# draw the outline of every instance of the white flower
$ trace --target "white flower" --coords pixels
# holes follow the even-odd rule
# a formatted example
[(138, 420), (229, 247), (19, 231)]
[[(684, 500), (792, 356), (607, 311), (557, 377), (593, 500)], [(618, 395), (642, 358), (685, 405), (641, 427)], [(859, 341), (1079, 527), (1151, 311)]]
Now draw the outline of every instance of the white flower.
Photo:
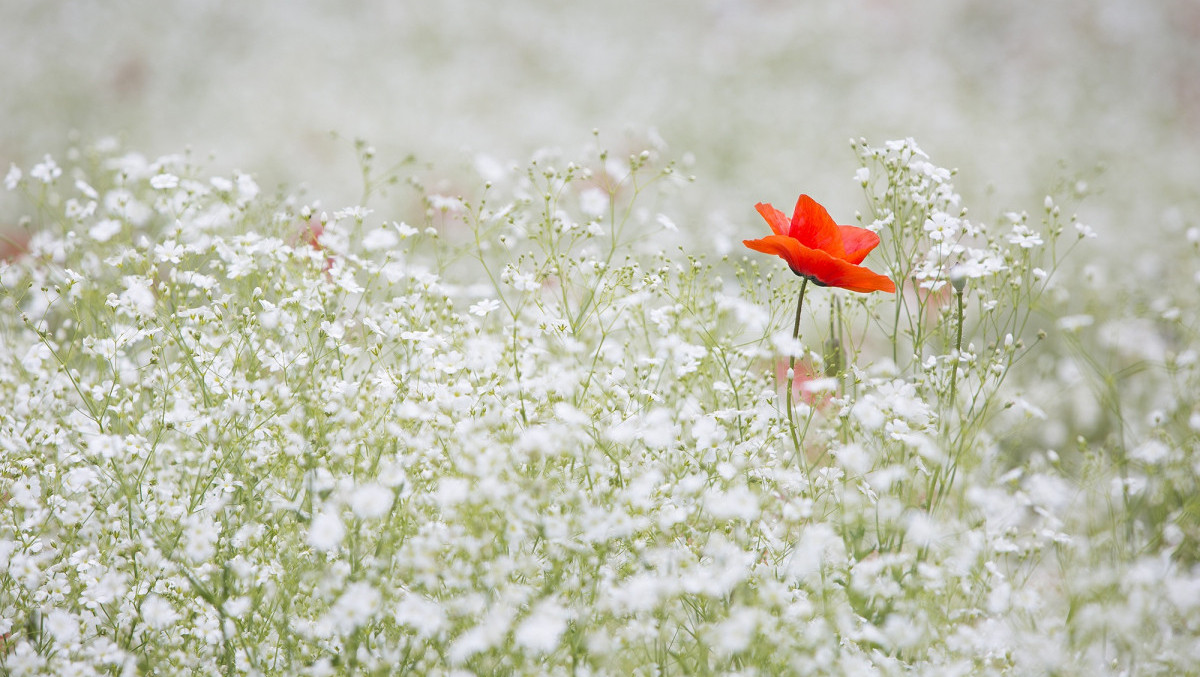
[(353, 219), (360, 222), (367, 216), (373, 212), (373, 210), (360, 206), (351, 206), (334, 212), (334, 220)]
[(6, 189), (11, 191), (15, 189), (23, 177), (23, 171), (14, 164), (10, 164), (10, 168), (7, 173), (4, 180)]
[(232, 191), (234, 186), (232, 181), (223, 177), (212, 177), (210, 180), (210, 184), (219, 192), (227, 193)]
[(862, 185), (865, 186), (869, 183), (870, 177), (870, 169), (866, 167), (862, 167), (856, 170), (855, 175), (856, 180)]
[(83, 194), (91, 200), (99, 200), (99, 193), (83, 179), (77, 179), (74, 186)]
[(1130, 457), (1150, 465), (1158, 464), (1170, 457), (1172, 451), (1170, 447), (1161, 441), (1155, 439), (1151, 439), (1139, 445), (1129, 452)]
[(169, 240), (154, 247), (154, 260), (159, 263), (168, 262), (177, 264), (181, 262), (181, 256), (186, 253), (186, 248), (173, 240)]
[(257, 184), (250, 175), (243, 174), (237, 174), (236, 180), (238, 195), (241, 200), (247, 202), (254, 199), (259, 194), (259, 188)]
[(393, 491), (377, 483), (373, 482), (357, 486), (349, 501), (350, 506), (355, 515), (363, 519), (370, 519), (382, 517), (391, 509), (394, 499)]
[(336, 549), (341, 543), (345, 535), (345, 528), (344, 524), (339, 516), (329, 511), (322, 511), (314, 516), (309, 527), (308, 543), (316, 549), (327, 552)]
[(1043, 241), (1040, 235), (1032, 230), (1024, 224), (1016, 223), (1013, 228), (1007, 239), (1011, 243), (1027, 249), (1042, 245)]
[(240, 618), (251, 608), (251, 600), (243, 595), (226, 600), (223, 606), (224, 613), (233, 618)]
[(594, 218), (598, 218), (604, 215), (608, 208), (610, 199), (607, 192), (597, 187), (592, 187), (585, 190), (580, 193), (580, 208), (583, 213)]
[(413, 594), (409, 594), (397, 605), (393, 612), (393, 617), (398, 624), (413, 628), (420, 637), (430, 637), (439, 632), (447, 623), (446, 611), (435, 601)]
[(326, 614), (326, 620), (334, 626), (339, 632), (348, 633), (370, 622), (379, 610), (381, 603), (381, 594), (376, 588), (367, 583), (359, 581), (350, 584)]
[(62, 170), (54, 161), (48, 153), (44, 158), (43, 162), (33, 167), (30, 171), (30, 176), (47, 184), (51, 183), (58, 178), (62, 174)]
[(469, 312), (482, 318), (500, 307), (500, 302), (495, 299), (485, 299), (469, 307)]
[(173, 174), (167, 173), (161, 173), (150, 178), (150, 184), (152, 188), (159, 190), (171, 189), (177, 187), (179, 183), (179, 178)]
[(192, 562), (197, 563), (205, 562), (215, 554), (215, 545), (218, 535), (217, 527), (213, 522), (204, 519), (199, 515), (192, 515), (189, 524), (185, 527), (183, 536), (185, 540), (184, 549), (186, 555)]
[(1093, 316), (1084, 314), (1066, 316), (1060, 317), (1057, 323), (1059, 328), (1067, 332), (1074, 332), (1086, 327), (1091, 326), (1094, 322)]
[(155, 630), (163, 630), (178, 621), (181, 617), (171, 604), (157, 594), (151, 593), (142, 602), (140, 611), (144, 622), (151, 628)]
[(462, 210), (464, 206), (461, 199), (453, 197), (435, 194), (428, 197), (429, 201), (432, 208), (438, 211), (447, 212), (456, 212)]
[(43, 628), (62, 646), (71, 646), (80, 640), (79, 618), (68, 612), (60, 609), (53, 609), (43, 617)]
[(678, 232), (678, 228), (674, 222), (669, 217), (664, 214), (658, 214), (656, 218), (657, 222), (666, 229), (673, 232)]
[(535, 653), (547, 653), (555, 651), (567, 626), (568, 613), (557, 601), (549, 599), (538, 603), (529, 615), (517, 627), (513, 635), (516, 644)]
[(391, 222), (394, 229), (395, 228), (401, 239), (406, 239), (419, 233), (419, 230), (402, 222)]
[(143, 278), (132, 276), (125, 276), (126, 290), (119, 297), (121, 301), (127, 305), (140, 316), (149, 317), (154, 315), (157, 302), (156, 298), (148, 282)]
[(376, 251), (394, 248), (399, 243), (399, 238), (396, 232), (381, 227), (370, 230), (363, 238), (362, 242), (363, 246), (366, 251)]

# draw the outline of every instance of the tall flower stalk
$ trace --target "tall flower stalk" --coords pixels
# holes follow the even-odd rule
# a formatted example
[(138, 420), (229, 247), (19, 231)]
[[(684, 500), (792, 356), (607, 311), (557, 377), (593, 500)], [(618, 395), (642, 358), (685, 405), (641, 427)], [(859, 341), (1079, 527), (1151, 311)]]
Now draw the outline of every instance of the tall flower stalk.
[[(836, 224), (825, 208), (807, 195), (800, 195), (790, 222), (782, 212), (769, 204), (760, 203), (755, 206), (774, 233), (758, 240), (744, 240), (744, 245), (753, 250), (779, 256), (787, 262), (792, 272), (803, 278), (793, 331), (793, 341), (798, 343), (800, 323), (805, 291), (809, 280), (818, 286), (837, 287), (864, 293), (875, 291), (896, 292), (892, 280), (858, 264), (881, 242), (879, 236), (868, 229)], [(790, 353), (786, 399), (789, 429), (796, 453), (802, 464), (806, 465), (795, 423), (793, 408), (793, 388), (796, 351)]]

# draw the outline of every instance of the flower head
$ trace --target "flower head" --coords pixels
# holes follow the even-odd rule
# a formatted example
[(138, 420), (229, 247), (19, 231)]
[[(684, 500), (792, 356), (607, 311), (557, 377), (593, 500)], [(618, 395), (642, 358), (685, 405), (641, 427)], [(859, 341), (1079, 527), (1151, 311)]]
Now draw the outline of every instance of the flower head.
[(793, 272), (821, 286), (833, 286), (859, 292), (885, 291), (895, 293), (895, 284), (888, 278), (857, 264), (881, 242), (878, 235), (867, 229), (851, 226), (837, 225), (823, 207), (807, 195), (800, 195), (790, 222), (783, 213), (769, 204), (759, 203), (755, 207), (771, 227), (773, 234), (761, 239), (743, 241), (746, 246), (756, 251), (779, 256), (785, 260)]

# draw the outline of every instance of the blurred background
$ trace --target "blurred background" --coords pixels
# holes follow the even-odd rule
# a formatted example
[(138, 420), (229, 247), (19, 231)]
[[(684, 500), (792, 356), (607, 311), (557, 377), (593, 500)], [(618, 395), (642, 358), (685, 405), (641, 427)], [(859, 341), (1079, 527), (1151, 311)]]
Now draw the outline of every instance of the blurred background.
[(0, 168), (29, 165), (68, 147), (72, 131), (85, 142), (110, 134), (149, 157), (188, 149), (215, 169), (237, 168), (255, 175), (264, 187), (303, 185), (326, 205), (354, 204), (361, 187), (352, 140), (360, 137), (376, 147), (380, 167), (412, 154), (450, 174), (479, 154), (523, 163), (536, 148), (582, 148), (596, 127), (616, 152), (624, 139), (662, 138), (667, 156), (695, 158), (689, 169), (705, 187), (703, 209), (757, 233), (755, 201), (790, 203), (801, 190), (820, 197), (837, 216), (861, 207), (848, 138), (864, 136), (874, 143), (911, 136), (941, 165), (960, 169), (957, 185), (974, 210), (1036, 209), (1055, 182), (1087, 176), (1102, 194), (1088, 202), (1088, 220), (1101, 229), (1143, 229), (1186, 212), (1200, 179), (1200, 4), (1192, 0), (1101, 0), (992, 2), (856, 0), (832, 3), (749, 0), (550, 2), (545, 0), (404, 2), (325, 0), (113, 0), (5, 0), (0, 7)]

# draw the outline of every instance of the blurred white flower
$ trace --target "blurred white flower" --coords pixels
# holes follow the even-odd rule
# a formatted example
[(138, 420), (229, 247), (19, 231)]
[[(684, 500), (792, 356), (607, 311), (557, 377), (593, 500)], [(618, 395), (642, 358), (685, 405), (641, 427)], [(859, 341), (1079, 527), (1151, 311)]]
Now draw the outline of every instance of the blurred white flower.
[(141, 605), (140, 610), (143, 621), (151, 628), (155, 630), (163, 630), (180, 620), (181, 616), (168, 601), (156, 594), (152, 593), (145, 597)]
[(607, 192), (597, 187), (591, 187), (584, 190), (580, 193), (580, 209), (586, 215), (594, 218), (598, 218), (602, 216), (607, 212), (610, 200)]
[(374, 519), (384, 516), (391, 509), (394, 499), (394, 494), (392, 490), (377, 483), (372, 482), (356, 486), (349, 499), (349, 505), (357, 517), (364, 519)]
[(1027, 249), (1042, 245), (1044, 243), (1042, 237), (1037, 233), (1033, 231), (1026, 225), (1018, 223), (1014, 225), (1012, 230), (1007, 239), (1011, 243)]
[(529, 614), (517, 627), (514, 633), (514, 641), (520, 646), (535, 653), (549, 653), (557, 648), (566, 629), (569, 616), (565, 608), (554, 599), (546, 599), (538, 603)]
[(343, 521), (336, 513), (326, 510), (322, 510), (313, 517), (309, 526), (308, 543), (318, 550), (326, 552), (333, 551), (339, 547), (345, 535), (345, 527)]
[(171, 189), (176, 188), (179, 184), (179, 177), (168, 173), (154, 175), (150, 180), (151, 187), (160, 190)]
[(395, 247), (399, 242), (399, 237), (395, 231), (381, 227), (372, 229), (363, 237), (362, 244), (366, 251), (377, 251), (391, 249)]
[(500, 301), (495, 299), (485, 299), (470, 306), (469, 311), (471, 314), (483, 317), (496, 310), (501, 306)]
[(46, 154), (42, 162), (34, 166), (30, 171), (30, 176), (47, 184), (51, 183), (61, 176), (62, 170), (55, 162), (50, 155)]
[(10, 164), (10, 167), (4, 179), (6, 189), (11, 191), (15, 189), (20, 182), (23, 176), (23, 171), (14, 164)]

